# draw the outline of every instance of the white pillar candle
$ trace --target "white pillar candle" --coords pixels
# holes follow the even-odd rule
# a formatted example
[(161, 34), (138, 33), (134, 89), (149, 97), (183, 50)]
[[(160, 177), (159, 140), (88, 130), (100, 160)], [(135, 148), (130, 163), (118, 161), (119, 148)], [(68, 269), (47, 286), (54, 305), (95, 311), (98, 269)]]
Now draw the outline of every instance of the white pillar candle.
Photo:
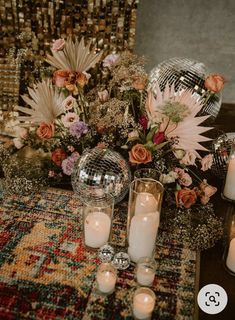
[(235, 238), (233, 238), (230, 242), (228, 253), (226, 261), (226, 264), (228, 268), (229, 269), (233, 272), (235, 273)]
[(143, 265), (139, 265), (137, 268), (137, 272), (136, 274), (137, 278), (137, 282), (141, 285), (145, 286), (149, 286), (152, 285), (153, 282), (155, 277), (155, 270), (150, 268)]
[(104, 270), (104, 271), (98, 273), (96, 278), (97, 280), (98, 287), (99, 291), (103, 292), (104, 293), (109, 293), (113, 292), (113, 291), (115, 287), (116, 279), (116, 275), (112, 272), (108, 270)]
[(131, 221), (129, 235), (129, 242), (128, 253), (132, 261), (136, 262), (142, 257), (151, 257), (153, 253), (155, 245), (156, 237), (159, 224), (159, 212), (150, 212), (152, 213), (134, 215)]
[(223, 192), (224, 196), (228, 198), (228, 199), (235, 200), (235, 158), (231, 158), (228, 165), (228, 169), (225, 182), (224, 190)]
[(147, 293), (139, 293), (134, 296), (133, 305), (133, 310), (134, 316), (138, 319), (150, 319), (153, 309), (154, 309), (155, 301), (153, 297)]
[(84, 225), (85, 237), (85, 244), (90, 247), (94, 248), (98, 248), (102, 246), (107, 243), (109, 238), (110, 232), (111, 223), (111, 219), (108, 215), (103, 212), (91, 212), (86, 216)]
[(142, 192), (137, 195), (135, 205), (135, 215), (141, 214), (145, 213), (156, 212), (158, 207), (158, 204), (154, 196), (150, 193), (144, 192)]

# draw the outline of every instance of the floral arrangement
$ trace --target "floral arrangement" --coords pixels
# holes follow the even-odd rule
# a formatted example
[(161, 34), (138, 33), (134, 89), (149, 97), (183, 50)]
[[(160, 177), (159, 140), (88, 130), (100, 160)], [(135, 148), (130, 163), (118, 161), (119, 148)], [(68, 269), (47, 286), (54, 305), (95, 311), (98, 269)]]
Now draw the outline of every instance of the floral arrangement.
[[(148, 77), (144, 67), (144, 59), (129, 52), (105, 55), (101, 52), (96, 53), (91, 51), (91, 42), (85, 44), (84, 38), (81, 41), (70, 39), (57, 39), (51, 46), (51, 55), (47, 55), (46, 60), (54, 69), (50, 79), (45, 79), (35, 84), (35, 88), (28, 88), (28, 95), (21, 96), (27, 106), (17, 108), (20, 113), (18, 120), (21, 126), (17, 126), (17, 136), (13, 140), (15, 147), (19, 149), (28, 146), (35, 149), (42, 149), (48, 157), (48, 177), (53, 181), (58, 178), (69, 177), (77, 160), (84, 149), (94, 147), (111, 148), (119, 152), (128, 160), (133, 171), (140, 167), (148, 167), (155, 168), (159, 173), (159, 179), (165, 186), (167, 202), (180, 209), (189, 209), (193, 207), (207, 207), (209, 200), (215, 193), (217, 189), (207, 182), (206, 171), (211, 168), (213, 161), (213, 156), (208, 150), (210, 139), (202, 134), (213, 128), (204, 127), (203, 122), (210, 116), (206, 115), (198, 116), (206, 102), (206, 98), (197, 99), (191, 90), (176, 91), (174, 85), (167, 84), (162, 91), (157, 83), (153, 88), (148, 84)], [(205, 78), (205, 91), (207, 96), (217, 93), (222, 89), (225, 81), (222, 76), (215, 74)]]

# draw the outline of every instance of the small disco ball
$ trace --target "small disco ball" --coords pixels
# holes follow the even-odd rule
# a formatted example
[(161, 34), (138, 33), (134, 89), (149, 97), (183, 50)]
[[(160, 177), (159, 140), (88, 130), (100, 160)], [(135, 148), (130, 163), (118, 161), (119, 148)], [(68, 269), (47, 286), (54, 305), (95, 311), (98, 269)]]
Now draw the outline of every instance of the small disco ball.
[(75, 166), (72, 176), (72, 186), (74, 191), (82, 202), (90, 199), (93, 197), (97, 197), (101, 196), (105, 193), (110, 193), (114, 198), (114, 202), (117, 203), (123, 199), (127, 193), (131, 179), (131, 175), (129, 167), (124, 158), (118, 153), (109, 149), (93, 148), (93, 149), (85, 151), (79, 159)]
[(214, 140), (212, 144), (213, 156), (213, 162), (211, 170), (217, 177), (223, 180), (226, 176), (227, 168), (227, 163), (231, 148), (234, 143), (235, 139), (235, 132), (229, 132), (231, 133), (226, 133), (221, 135), (216, 139)]
[[(206, 89), (204, 85), (205, 77), (208, 73), (204, 64), (197, 61), (192, 60), (185, 58), (171, 58), (171, 59), (164, 61), (151, 70), (149, 79), (150, 83), (150, 87), (154, 92), (154, 87), (157, 81), (161, 90), (164, 90), (167, 82), (171, 85), (174, 83), (176, 91), (181, 90), (189, 89), (193, 91), (194, 96), (199, 99), (205, 99), (205, 95)], [(213, 120), (217, 117), (221, 106), (221, 94), (215, 94), (210, 97), (204, 105), (202, 109), (198, 115), (202, 116), (205, 115), (210, 115)]]

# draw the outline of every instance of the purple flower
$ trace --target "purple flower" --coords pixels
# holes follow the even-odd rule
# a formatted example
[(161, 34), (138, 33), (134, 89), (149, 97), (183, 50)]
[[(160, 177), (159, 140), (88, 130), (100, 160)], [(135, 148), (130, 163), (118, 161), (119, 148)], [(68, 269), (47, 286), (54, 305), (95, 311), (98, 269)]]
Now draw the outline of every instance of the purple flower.
[(103, 61), (103, 65), (104, 67), (108, 67), (110, 69), (114, 63), (118, 60), (119, 56), (118, 54), (109, 54), (108, 57), (107, 55)]
[(73, 123), (72, 123), (70, 127), (69, 126), (70, 133), (71, 135), (76, 137), (79, 138), (83, 135), (87, 133), (88, 132), (88, 128), (87, 124), (81, 121), (77, 121)]
[(74, 165), (79, 157), (79, 153), (75, 152), (73, 154), (62, 161), (62, 167), (63, 173), (67, 175), (71, 175), (73, 171), (74, 167)]

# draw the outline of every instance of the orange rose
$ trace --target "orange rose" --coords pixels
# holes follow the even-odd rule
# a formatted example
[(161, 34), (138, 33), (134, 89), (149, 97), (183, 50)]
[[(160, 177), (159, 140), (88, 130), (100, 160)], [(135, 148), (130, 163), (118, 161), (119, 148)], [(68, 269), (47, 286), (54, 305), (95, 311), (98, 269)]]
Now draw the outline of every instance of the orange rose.
[(62, 162), (67, 156), (67, 155), (63, 149), (57, 148), (59, 149), (55, 149), (52, 153), (52, 156), (51, 157), (52, 161), (58, 166), (60, 167), (62, 163)]
[(64, 87), (65, 87), (65, 81), (66, 81), (68, 77), (70, 72), (65, 70), (58, 70), (53, 73), (53, 82), (56, 86), (61, 88)]
[(83, 73), (79, 73), (77, 76), (77, 82), (79, 86), (83, 88), (88, 82), (88, 80), (85, 74)]
[(195, 203), (197, 199), (197, 195), (195, 191), (196, 190), (186, 188), (184, 189), (182, 189), (175, 192), (176, 203), (177, 207), (182, 207), (189, 208)]
[(140, 77), (135, 77), (133, 80), (132, 86), (137, 90), (144, 90), (145, 88), (146, 82), (146, 78)]
[(145, 164), (152, 161), (152, 156), (151, 152), (144, 147), (144, 145), (140, 144), (136, 144), (136, 145), (132, 147), (131, 151), (129, 153), (129, 161), (133, 164)]
[(207, 77), (204, 84), (206, 88), (207, 89), (214, 93), (216, 93), (220, 92), (223, 88), (225, 81), (224, 77), (218, 74), (212, 74), (208, 76)]
[(42, 122), (36, 131), (37, 136), (42, 139), (49, 139), (53, 137), (54, 135), (54, 124), (48, 124), (43, 122), (43, 124)]

